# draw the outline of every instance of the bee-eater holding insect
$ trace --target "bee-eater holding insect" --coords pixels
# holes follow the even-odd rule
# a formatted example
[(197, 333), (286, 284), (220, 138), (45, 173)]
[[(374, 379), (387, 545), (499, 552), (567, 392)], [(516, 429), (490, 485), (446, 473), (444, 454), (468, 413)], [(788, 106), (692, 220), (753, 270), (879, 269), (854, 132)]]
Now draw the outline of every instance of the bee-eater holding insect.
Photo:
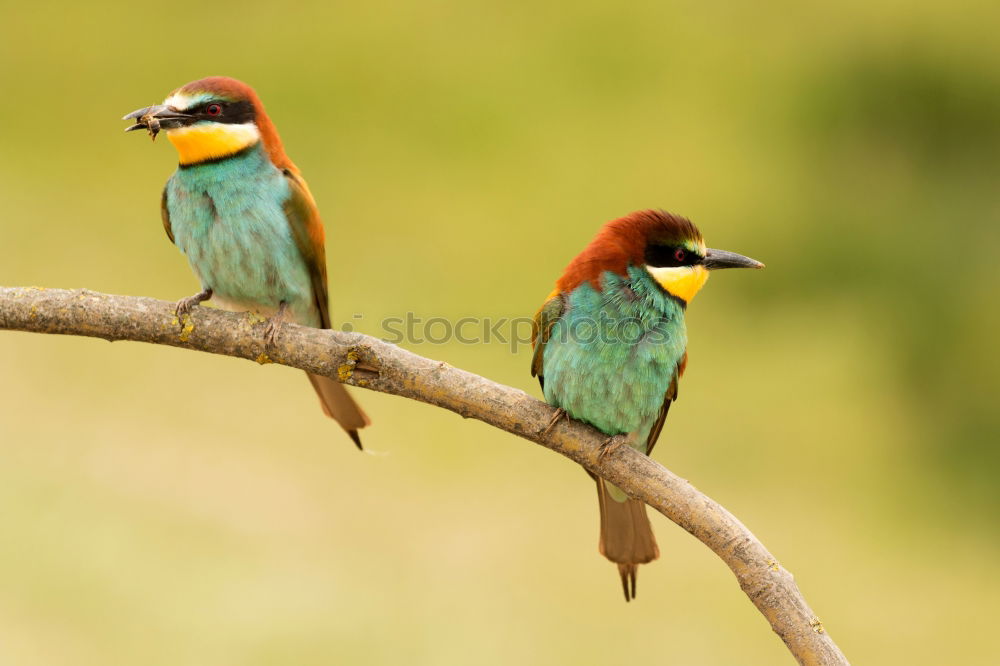
[[(539, 378), (546, 401), (558, 409), (549, 429), (564, 415), (588, 423), (610, 437), (602, 447), (602, 457), (625, 443), (648, 456), (659, 437), (687, 362), (685, 308), (708, 279), (710, 270), (729, 268), (764, 268), (761, 262), (730, 252), (705, 248), (701, 233), (688, 219), (661, 211), (639, 211), (605, 224), (585, 250), (572, 260), (534, 320), (532, 374)], [(626, 601), (635, 597), (637, 566), (655, 560), (660, 554), (643, 504), (596, 476), (601, 522), (599, 551), (618, 566)]]
[[(285, 152), (277, 132), (255, 91), (247, 84), (228, 77), (210, 77), (189, 83), (171, 93), (163, 104), (140, 109), (123, 117), (138, 121), (125, 131), (146, 129), (153, 138), (162, 130), (179, 153), (179, 166), (164, 188), (161, 201), (162, 219), (168, 238), (186, 255), (203, 291), (177, 302), (179, 319), (208, 298), (224, 309), (254, 312), (269, 317), (264, 340), (270, 346), (283, 320), (320, 328), (330, 328), (323, 226), (308, 185)], [(341, 425), (360, 449), (358, 430), (369, 424), (369, 419), (340, 383), (323, 376), (308, 374), (325, 413)]]

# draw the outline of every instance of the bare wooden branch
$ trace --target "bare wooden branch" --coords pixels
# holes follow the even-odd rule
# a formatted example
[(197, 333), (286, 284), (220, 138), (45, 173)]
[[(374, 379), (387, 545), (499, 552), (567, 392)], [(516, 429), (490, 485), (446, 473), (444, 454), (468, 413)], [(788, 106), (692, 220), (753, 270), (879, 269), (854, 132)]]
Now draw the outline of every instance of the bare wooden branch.
[(558, 452), (608, 480), (632, 496), (642, 500), (703, 542), (731, 568), (744, 592), (765, 617), (799, 663), (813, 665), (845, 664), (849, 663), (805, 601), (791, 575), (739, 520), (718, 504), (650, 458), (622, 446), (601, 460), (597, 450), (606, 436), (583, 424), (565, 418), (543, 436), (554, 409), (523, 392), (361, 334), (322, 330), (288, 324), (281, 329), (272, 347), (264, 352), (259, 317), (199, 307), (181, 322), (174, 315), (174, 304), (154, 299), (103, 294), (84, 290), (0, 287), (0, 329), (96, 337), (112, 341), (127, 340), (159, 344), (244, 358), (261, 363), (277, 363), (332, 377), (345, 383), (428, 403), (484, 422)]

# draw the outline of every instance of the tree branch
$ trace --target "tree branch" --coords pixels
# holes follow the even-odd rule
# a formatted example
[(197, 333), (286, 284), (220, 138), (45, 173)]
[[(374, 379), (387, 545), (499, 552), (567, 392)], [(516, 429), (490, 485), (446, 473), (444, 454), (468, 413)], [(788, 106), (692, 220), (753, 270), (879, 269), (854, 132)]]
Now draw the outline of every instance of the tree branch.
[(582, 423), (563, 418), (544, 438), (541, 434), (553, 414), (553, 408), (521, 391), (410, 352), (368, 336), (285, 324), (265, 354), (257, 316), (198, 307), (180, 323), (174, 315), (174, 304), (154, 299), (102, 294), (84, 290), (0, 287), (0, 329), (146, 342), (244, 358), (263, 363), (277, 363), (332, 377), (345, 383), (428, 403), (484, 422), (558, 452), (648, 504), (703, 542), (731, 568), (743, 590), (801, 664), (827, 665), (848, 663), (801, 595), (792, 577), (740, 521), (721, 506), (656, 462), (628, 447), (620, 447), (601, 461), (597, 450), (607, 436)]

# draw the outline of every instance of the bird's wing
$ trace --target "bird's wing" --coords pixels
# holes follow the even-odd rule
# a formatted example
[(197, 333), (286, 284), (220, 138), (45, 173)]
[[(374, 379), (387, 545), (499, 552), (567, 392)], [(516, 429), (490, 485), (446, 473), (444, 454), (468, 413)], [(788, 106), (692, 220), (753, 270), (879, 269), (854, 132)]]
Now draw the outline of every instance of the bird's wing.
[(541, 386), (544, 390), (543, 364), (544, 360), (544, 348), (551, 334), (551, 330), (561, 317), (565, 308), (565, 302), (562, 294), (557, 290), (552, 292), (544, 304), (537, 312), (533, 320), (532, 333), (532, 343), (534, 350), (531, 367), (531, 374), (538, 377)]
[(678, 365), (664, 398), (664, 402), (659, 412), (656, 422), (650, 431), (646, 444), (646, 456), (650, 455), (659, 437), (672, 402), (676, 400), (678, 395), (678, 380), (682, 375), (686, 367), (687, 359), (686, 351)]
[(161, 216), (163, 225), (166, 233), (170, 241), (176, 244), (173, 236), (172, 229), (167, 201), (167, 187), (165, 186), (162, 193), (161, 200)]
[(284, 205), (287, 220), (298, 248), (309, 270), (316, 306), (320, 314), (321, 328), (330, 328), (331, 324), (328, 300), (324, 229), (314, 200), (304, 180), (289, 169), (284, 169), (284, 173), (290, 188), (290, 196)]
[[(283, 171), (289, 185), (290, 195), (283, 207), (292, 235), (309, 271), (316, 307), (319, 314), (321, 328), (331, 328), (328, 300), (324, 229), (314, 200), (304, 180), (296, 173), (286, 167)], [(307, 373), (320, 399), (324, 412), (341, 425), (360, 449), (362, 445), (357, 431), (369, 425), (371, 421), (341, 383), (328, 377)]]

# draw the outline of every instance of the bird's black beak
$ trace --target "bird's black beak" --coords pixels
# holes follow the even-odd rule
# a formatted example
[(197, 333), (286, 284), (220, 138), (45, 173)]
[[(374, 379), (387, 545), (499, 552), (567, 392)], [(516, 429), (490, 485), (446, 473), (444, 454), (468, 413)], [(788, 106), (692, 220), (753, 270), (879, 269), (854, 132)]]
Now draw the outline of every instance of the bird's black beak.
[(134, 111), (124, 116), (123, 120), (137, 119), (137, 123), (126, 128), (126, 132), (145, 129), (154, 137), (162, 129), (172, 129), (189, 125), (195, 121), (197, 117), (178, 111), (171, 107), (163, 105), (155, 105)]
[(748, 257), (735, 253), (727, 251), (714, 249), (707, 249), (705, 258), (703, 264), (707, 269), (712, 270), (730, 268), (748, 268), (761, 269), (765, 267), (763, 263)]

